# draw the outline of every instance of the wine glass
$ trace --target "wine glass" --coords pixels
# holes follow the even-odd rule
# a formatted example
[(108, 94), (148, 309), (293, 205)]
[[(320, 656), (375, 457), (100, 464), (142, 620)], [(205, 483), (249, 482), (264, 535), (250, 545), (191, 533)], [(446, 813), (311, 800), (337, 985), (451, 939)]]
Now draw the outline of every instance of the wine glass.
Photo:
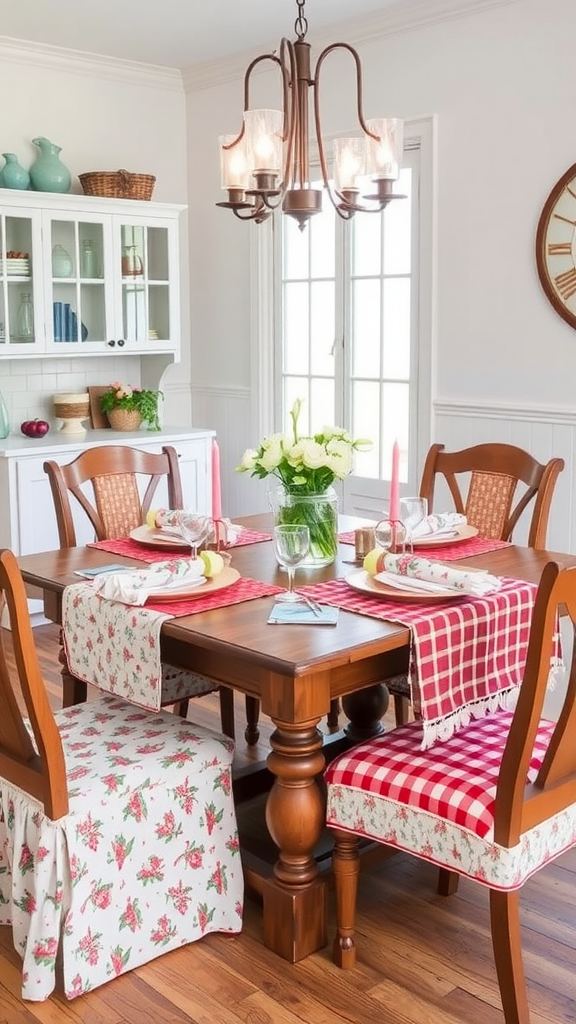
[(212, 519), (208, 516), (197, 512), (185, 510), (178, 510), (176, 516), (177, 525), (183, 538), (191, 547), (191, 555), (192, 559), (196, 559), (198, 546), (205, 540), (209, 533), (212, 526)]
[(308, 526), (299, 524), (282, 524), (274, 527), (274, 544), (276, 557), (279, 563), (284, 566), (288, 575), (288, 589), (275, 597), (275, 601), (294, 602), (303, 600), (293, 589), (295, 570), (308, 554), (310, 546), (310, 534)]
[(424, 521), (428, 514), (428, 503), (426, 498), (418, 496), (410, 496), (400, 499), (400, 519), (406, 530), (406, 542), (409, 547), (410, 551), (413, 551), (413, 542), (414, 532), (420, 523)]

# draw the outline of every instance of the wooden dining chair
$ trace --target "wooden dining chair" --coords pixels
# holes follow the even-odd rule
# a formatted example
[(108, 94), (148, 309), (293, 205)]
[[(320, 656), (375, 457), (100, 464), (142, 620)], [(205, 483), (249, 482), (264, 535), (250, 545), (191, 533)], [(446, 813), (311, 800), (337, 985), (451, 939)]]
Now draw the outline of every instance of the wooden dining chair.
[[(457, 451), (447, 452), (442, 444), (432, 445), (426, 458), (420, 484), (420, 496), (427, 499), (429, 512), (434, 509), (435, 491), (439, 480), (443, 481), (449, 492), (456, 512), (466, 515), (468, 524), (477, 528), (481, 537), (511, 542), (515, 530), (524, 514), (528, 531), (527, 546), (539, 549), (545, 548), (551, 503), (558, 477), (564, 466), (564, 459), (552, 458), (545, 464), (539, 462), (531, 454), (519, 447), (504, 443), (485, 443)], [(401, 724), (408, 720), (410, 704), (410, 689), (407, 677), (400, 676), (385, 682), (393, 698), (396, 723)]]
[[(172, 446), (164, 446), (161, 453), (153, 453), (123, 445), (90, 447), (68, 464), (62, 466), (51, 460), (44, 463), (44, 469), (48, 476), (53, 497), (61, 548), (75, 547), (77, 543), (71, 496), (87, 516), (99, 541), (128, 537), (131, 531), (144, 523), (161, 480), (166, 480), (169, 508), (182, 508), (183, 500), (177, 453)], [(222, 731), (234, 739), (234, 695), (232, 690), (195, 672), (163, 665), (162, 706), (173, 705), (186, 718), (189, 698), (219, 691)], [(252, 703), (247, 701), (247, 715), (252, 719), (255, 714)], [(86, 688), (80, 685), (80, 698), (86, 700)], [(252, 735), (252, 725), (250, 721), (245, 733)]]
[[(337, 911), (337, 933), (333, 949), (334, 960), (341, 968), (353, 968), (356, 957), (354, 922), (359, 863), (358, 839), (367, 839), (431, 862), (446, 874), (464, 875), (488, 887), (493, 951), (506, 1024), (529, 1024), (529, 1011), (522, 957), (518, 889), (535, 873), (576, 844), (576, 662), (574, 655), (564, 701), (557, 723), (541, 719), (547, 689), (559, 606), (563, 606), (576, 629), (576, 568), (563, 570), (552, 561), (544, 568), (534, 608), (526, 665), (515, 712), (501, 711), (473, 721), (450, 739), (422, 752), (420, 723), (411, 722), (339, 755), (326, 769), (327, 821), (335, 840), (333, 861)], [(385, 930), (386, 908), (382, 907), (382, 926)]]
[(22, 998), (44, 1001), (55, 988), (56, 972), (62, 970), (64, 993), (71, 1000), (159, 956), (216, 931), (238, 933), (242, 926), (243, 878), (231, 778), (234, 743), (230, 738), (164, 711), (148, 712), (109, 694), (56, 712), (51, 710), (34, 643), (23, 582), (14, 554), (4, 549), (0, 553), (0, 606), (8, 609), (16, 670), (11, 679), (0, 635), (0, 923), (12, 929), (13, 945), (23, 959)]

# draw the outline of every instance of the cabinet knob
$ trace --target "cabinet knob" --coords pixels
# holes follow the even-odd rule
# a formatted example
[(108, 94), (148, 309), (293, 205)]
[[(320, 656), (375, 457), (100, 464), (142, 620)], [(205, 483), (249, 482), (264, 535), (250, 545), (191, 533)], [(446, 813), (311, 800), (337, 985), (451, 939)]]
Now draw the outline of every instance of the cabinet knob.
[(109, 339), (108, 344), (110, 347), (115, 347), (116, 343), (115, 340), (110, 340)]
[(119, 339), (117, 343), (119, 347), (123, 347), (125, 344), (125, 343), (124, 339)]

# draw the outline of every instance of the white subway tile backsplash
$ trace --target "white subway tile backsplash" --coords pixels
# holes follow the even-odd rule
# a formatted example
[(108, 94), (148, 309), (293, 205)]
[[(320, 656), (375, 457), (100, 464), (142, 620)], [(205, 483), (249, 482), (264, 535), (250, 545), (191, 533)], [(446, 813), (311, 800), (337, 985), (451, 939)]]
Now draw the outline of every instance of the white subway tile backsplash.
[(87, 358), (19, 359), (0, 361), (0, 388), (7, 406), (13, 433), (18, 433), (23, 420), (36, 417), (55, 422), (52, 401), (55, 393), (83, 391), (89, 386), (104, 385), (116, 380), (136, 384), (140, 382), (140, 359), (136, 356), (96, 356)]

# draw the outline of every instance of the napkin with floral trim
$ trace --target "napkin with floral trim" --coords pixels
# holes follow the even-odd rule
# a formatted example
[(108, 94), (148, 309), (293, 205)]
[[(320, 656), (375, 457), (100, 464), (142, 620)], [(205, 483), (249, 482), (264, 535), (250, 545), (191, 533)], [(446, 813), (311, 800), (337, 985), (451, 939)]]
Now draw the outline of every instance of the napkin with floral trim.
[(450, 589), (471, 596), (482, 597), (500, 590), (502, 582), (498, 577), (481, 570), (467, 569), (432, 561), (416, 555), (385, 553), (382, 562), (383, 570), (374, 576), (376, 581), (409, 586), (414, 583), (423, 589), (440, 590)]
[(459, 527), (467, 525), (467, 519), (465, 515), (454, 512), (448, 512), (450, 513), (430, 514), (410, 529), (410, 535), (412, 540), (424, 538), (434, 538), (455, 536)]
[(168, 561), (157, 562), (145, 569), (107, 573), (96, 577), (94, 581), (94, 591), (105, 599), (137, 606), (144, 605), (150, 597), (159, 594), (173, 594), (175, 598), (192, 590), (207, 582), (204, 573), (205, 565), (202, 559), (181, 558)]

